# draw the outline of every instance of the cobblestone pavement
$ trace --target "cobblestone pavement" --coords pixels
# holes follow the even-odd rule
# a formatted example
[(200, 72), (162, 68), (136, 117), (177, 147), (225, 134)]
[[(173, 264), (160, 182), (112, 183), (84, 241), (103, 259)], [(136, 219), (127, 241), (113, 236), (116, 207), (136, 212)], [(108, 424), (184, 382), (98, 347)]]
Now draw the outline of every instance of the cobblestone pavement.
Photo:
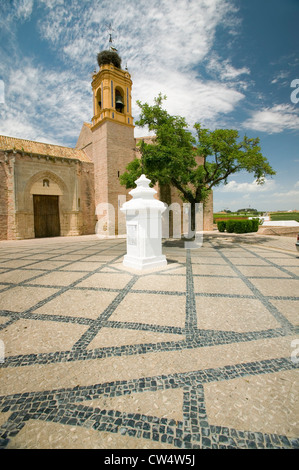
[(124, 268), (122, 262), (126, 247), (124, 239), (99, 240), (95, 236), (0, 242), (0, 343), (2, 358), (0, 373), (0, 447), (10, 449), (40, 448), (131, 449), (265, 448), (299, 448), (298, 368), (299, 350), (298, 314), (299, 310), (299, 258), (292, 239), (275, 242), (274, 237), (232, 236), (207, 233), (200, 249), (185, 249), (183, 241), (166, 241), (162, 247), (169, 263), (161, 270), (142, 273)]

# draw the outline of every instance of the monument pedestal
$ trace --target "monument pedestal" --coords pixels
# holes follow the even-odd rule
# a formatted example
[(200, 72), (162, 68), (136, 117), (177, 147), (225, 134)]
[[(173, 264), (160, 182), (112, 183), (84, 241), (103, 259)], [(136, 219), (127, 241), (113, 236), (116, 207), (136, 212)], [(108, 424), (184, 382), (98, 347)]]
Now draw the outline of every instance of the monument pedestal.
[(162, 202), (154, 198), (155, 190), (149, 187), (150, 180), (143, 175), (139, 179), (135, 181), (137, 187), (130, 192), (133, 198), (129, 201), (123, 204), (121, 211), (126, 214), (127, 246), (127, 253), (124, 258), (122, 265), (139, 270), (151, 269), (166, 266), (167, 262), (166, 258), (162, 253), (162, 222), (161, 215), (166, 208)]
[(125, 255), (124, 257), (123, 264), (124, 266), (138, 270), (152, 269), (157, 268), (163, 267), (167, 265), (167, 261), (164, 255), (162, 255), (159, 257), (155, 257), (144, 259)]

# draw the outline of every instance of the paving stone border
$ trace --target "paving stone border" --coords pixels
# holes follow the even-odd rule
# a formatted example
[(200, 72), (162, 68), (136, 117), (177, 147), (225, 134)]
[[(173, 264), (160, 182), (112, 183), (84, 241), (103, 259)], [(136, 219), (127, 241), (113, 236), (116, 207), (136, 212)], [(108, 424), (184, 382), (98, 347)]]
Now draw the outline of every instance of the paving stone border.
[[(177, 291), (139, 290), (133, 288), (140, 276), (135, 273), (123, 288), (84, 287), (77, 285), (94, 274), (104, 272), (108, 267), (111, 271), (119, 272), (115, 265), (123, 256), (125, 249), (124, 241), (117, 240), (58, 243), (54, 245), (16, 245), (16, 250), (10, 247), (0, 247), (0, 274), (33, 269), (39, 273), (18, 283), (0, 281), (0, 309), (2, 294), (16, 287), (54, 287), (53, 285), (33, 284), (47, 274), (72, 271), (74, 263), (87, 262), (96, 255), (113, 255), (93, 270), (94, 264), (77, 280), (67, 285), (55, 286), (56, 292), (23, 311), (0, 310), (0, 318), (8, 320), (0, 324), (0, 332), (22, 319), (58, 322), (56, 323), (86, 325), (87, 329), (69, 350), (10, 356), (0, 365), (1, 369), (63, 362), (82, 361), (108, 357), (135, 356), (165, 351), (179, 351), (203, 347), (254, 341), (258, 339), (276, 338), (299, 333), (298, 328), (271, 303), (271, 298), (298, 302), (299, 296), (266, 296), (251, 281), (258, 276), (245, 276), (231, 258), (235, 249), (253, 259), (266, 261), (267, 265), (275, 268), (285, 276), (272, 276), (268, 279), (299, 279), (287, 266), (275, 263), (275, 257), (266, 259), (257, 248), (237, 242), (233, 243), (218, 242), (208, 236), (204, 243), (205, 255), (216, 255), (213, 265), (220, 259), (232, 269), (237, 278), (243, 281), (251, 293), (246, 295), (227, 293), (219, 294), (212, 292), (205, 293), (195, 292), (194, 278), (216, 278), (222, 275), (193, 274), (194, 250), (177, 250), (180, 256), (186, 255), (186, 261), (176, 261), (176, 265), (186, 267), (186, 292)], [(276, 434), (264, 433), (230, 427), (210, 425), (206, 410), (204, 388), (205, 383), (226, 381), (235, 378), (273, 373), (297, 369), (298, 365), (288, 357), (281, 358), (250, 362), (183, 373), (161, 375), (69, 388), (58, 388), (41, 392), (18, 393), (0, 397), (0, 413), (11, 413), (6, 421), (0, 428), (0, 448), (6, 448), (10, 442), (30, 420), (39, 420), (92, 429), (97, 431), (125, 435), (154, 442), (170, 445), (177, 449), (266, 448), (299, 448), (299, 439)], [(198, 328), (196, 306), (197, 297), (258, 299), (281, 327), (240, 333), (233, 331), (205, 330)], [(156, 295), (168, 295), (186, 298), (185, 323), (184, 327), (165, 326), (147, 323), (113, 321), (109, 318), (128, 294), (141, 292), (153, 295), (153, 302)], [(86, 405), (86, 401), (102, 397), (113, 397), (149, 391), (154, 391), (180, 388), (183, 392), (183, 420), (176, 420), (138, 413), (127, 413), (111, 409), (102, 409)], [(36, 310), (68, 291), (85, 289), (101, 292), (113, 292), (117, 295), (96, 319), (79, 317), (75, 315), (39, 314)], [(109, 328), (174, 334), (182, 336), (181, 340), (88, 349), (90, 343), (104, 326)], [(37, 264), (46, 259), (48, 264), (64, 256), (65, 262), (56, 267), (41, 270)], [(170, 270), (157, 272), (162, 276), (178, 276)], [(19, 262), (19, 267), (7, 267), (11, 260)], [(293, 260), (295, 255), (284, 253), (280, 256)], [(227, 249), (232, 249), (228, 257)], [(73, 256), (77, 259), (65, 259)]]

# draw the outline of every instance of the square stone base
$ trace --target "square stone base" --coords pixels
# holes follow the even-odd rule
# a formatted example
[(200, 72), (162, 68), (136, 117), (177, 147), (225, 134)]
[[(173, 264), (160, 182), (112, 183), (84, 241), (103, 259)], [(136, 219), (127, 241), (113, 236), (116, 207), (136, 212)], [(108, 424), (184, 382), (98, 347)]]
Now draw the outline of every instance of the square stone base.
[(126, 255), (124, 257), (123, 264), (124, 266), (139, 270), (143, 270), (163, 267), (167, 265), (167, 261), (165, 256), (163, 255), (155, 257), (147, 258), (139, 258)]

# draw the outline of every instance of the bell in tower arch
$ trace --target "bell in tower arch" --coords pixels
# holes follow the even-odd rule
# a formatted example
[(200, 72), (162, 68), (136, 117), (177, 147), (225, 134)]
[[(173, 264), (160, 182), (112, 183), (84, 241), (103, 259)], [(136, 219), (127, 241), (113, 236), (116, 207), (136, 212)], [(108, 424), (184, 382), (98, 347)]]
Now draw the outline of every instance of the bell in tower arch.
[(115, 105), (116, 111), (121, 112), (121, 114), (124, 110), (124, 102), (123, 98), (121, 94), (118, 90), (116, 90), (115, 101)]

